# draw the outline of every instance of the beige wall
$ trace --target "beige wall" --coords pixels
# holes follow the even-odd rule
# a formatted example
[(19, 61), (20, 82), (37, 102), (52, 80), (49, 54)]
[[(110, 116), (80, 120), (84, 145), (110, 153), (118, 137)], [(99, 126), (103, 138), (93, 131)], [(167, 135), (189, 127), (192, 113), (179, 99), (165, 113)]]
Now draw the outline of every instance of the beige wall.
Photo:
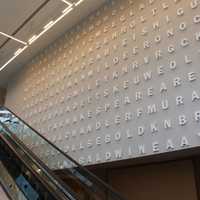
[(129, 200), (197, 200), (197, 194), (194, 175), (193, 166), (191, 161), (181, 161), (177, 162), (172, 162), (161, 164), (151, 165), (147, 166), (143, 166), (121, 169), (111, 170), (108, 173), (110, 183)]

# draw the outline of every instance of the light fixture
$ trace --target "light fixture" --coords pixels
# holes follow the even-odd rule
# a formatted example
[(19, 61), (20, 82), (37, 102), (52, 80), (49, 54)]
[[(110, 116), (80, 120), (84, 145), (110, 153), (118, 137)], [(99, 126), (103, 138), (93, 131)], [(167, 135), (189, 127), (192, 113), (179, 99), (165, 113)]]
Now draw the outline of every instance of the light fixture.
[(2, 32), (0, 32), (0, 34), (5, 36), (18, 42), (26, 46), (22, 47), (24, 48), (19, 48), (14, 54), (14, 56), (7, 61), (4, 65), (0, 67), (0, 71), (1, 71), (9, 64), (18, 56), (23, 52), (32, 44), (44, 34), (49, 30), (56, 24), (60, 21), (69, 13), (74, 9), (74, 6), (77, 6), (83, 2), (85, 0), (79, 0), (78, 2), (74, 3), (72, 3), (67, 0), (60, 0), (64, 3), (68, 5), (67, 8), (66, 8), (62, 11), (62, 15), (61, 15), (55, 20), (54, 21), (52, 20), (44, 26), (42, 31), (37, 35), (36, 34), (31, 37), (27, 42), (22, 41), (14, 37)]
[(3, 32), (0, 32), (0, 34), (6, 37), (16, 41), (24, 45), (27, 45), (27, 43), (21, 40), (17, 39), (17, 38), (7, 34)]
[(28, 41), (29, 44), (33, 43), (36, 38), (37, 40), (37, 35), (33, 35)]
[(76, 4), (75, 2), (75, 6), (77, 6), (83, 2), (85, 0), (79, 0)]
[(63, 13), (68, 13), (74, 8), (71, 6), (69, 7), (68, 7), (61, 12)]
[(16, 56), (17, 56), (22, 52), (24, 48), (20, 48), (13, 54)]
[(43, 35), (56, 24), (61, 20), (70, 12), (73, 10), (73, 7), (69, 7), (68, 9), (67, 7), (67, 11), (65, 8), (65, 13), (63, 9), (63, 14), (54, 21), (51, 21), (43, 27), (43, 31), (42, 31), (37, 35), (35, 35), (28, 40), (30, 46), (32, 44)]
[(47, 29), (51, 28), (54, 24), (54, 21), (50, 21), (50, 22), (46, 24), (43, 28), (43, 29)]
[(74, 5), (70, 2), (66, 0), (60, 0), (69, 6), (70, 6)]
[(29, 47), (27, 45), (25, 46), (22, 48), (21, 47), (19, 51), (19, 48), (14, 54), (14, 56), (9, 59), (4, 65), (0, 67), (0, 71), (1, 71), (9, 64), (18, 56)]

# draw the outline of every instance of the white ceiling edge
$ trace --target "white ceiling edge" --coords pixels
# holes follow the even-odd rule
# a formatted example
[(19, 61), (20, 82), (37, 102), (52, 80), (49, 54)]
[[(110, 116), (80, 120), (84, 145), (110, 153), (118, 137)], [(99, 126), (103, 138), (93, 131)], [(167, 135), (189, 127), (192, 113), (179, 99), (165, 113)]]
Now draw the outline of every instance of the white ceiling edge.
[[(7, 87), (12, 80), (15, 79), (15, 75), (24, 67), (30, 62), (32, 58), (33, 58), (50, 44), (60, 37), (76, 24), (81, 21), (85, 18), (90, 14), (96, 10), (107, 1), (105, 0), (86, 0), (75, 9), (71, 12), (62, 20), (51, 29), (39, 39), (28, 48), (21, 54), (11, 63), (7, 66), (1, 71), (0, 72), (0, 87)], [(13, 56), (12, 54), (11, 57)]]

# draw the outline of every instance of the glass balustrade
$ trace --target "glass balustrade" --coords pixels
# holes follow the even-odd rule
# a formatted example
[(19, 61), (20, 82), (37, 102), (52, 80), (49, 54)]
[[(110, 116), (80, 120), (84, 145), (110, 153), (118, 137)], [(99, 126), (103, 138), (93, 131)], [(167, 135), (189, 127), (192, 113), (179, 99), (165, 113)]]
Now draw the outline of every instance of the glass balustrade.
[[(16, 137), (18, 139), (51, 170), (62, 169), (65, 174), (72, 178), (74, 182), (78, 183), (88, 194), (88, 199), (93, 200), (108, 200), (106, 199), (115, 200), (124, 200), (124, 198), (109, 186), (94, 175), (84, 167), (82, 166), (61, 150), (50, 141), (46, 139), (46, 138), (31, 127), (10, 110), (4, 107), (0, 107), (0, 121), (2, 130), (11, 132), (12, 137)], [(73, 186), (71, 189), (74, 190)]]

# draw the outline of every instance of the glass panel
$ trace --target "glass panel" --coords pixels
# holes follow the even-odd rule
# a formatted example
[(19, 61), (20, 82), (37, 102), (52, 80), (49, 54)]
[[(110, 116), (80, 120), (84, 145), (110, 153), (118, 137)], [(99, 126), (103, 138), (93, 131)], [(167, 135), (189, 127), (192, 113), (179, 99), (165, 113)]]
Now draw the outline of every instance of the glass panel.
[[(59, 169), (65, 169), (63, 171), (73, 178), (74, 181), (79, 184), (88, 192), (89, 200), (106, 200), (108, 196), (110, 200), (124, 200), (124, 198), (122, 197), (109, 186), (94, 175), (85, 168), (80, 165), (70, 157), (62, 151), (52, 143), (45, 138), (35, 130), (28, 125), (21, 119), (12, 112), (4, 107), (0, 107), (0, 122), (4, 124), (11, 131), (13, 135), (19, 139), (42, 161), (52, 170)], [(70, 188), (73, 189), (75, 188)]]
[[(30, 174), (31, 176), (37, 178), (32, 183), (36, 190), (43, 188), (43, 189), (48, 197), (47, 199), (50, 200), (58, 199), (76, 200), (76, 195), (69, 188), (63, 186), (61, 181), (56, 177), (54, 173), (47, 168), (30, 150), (29, 151), (25, 145), (10, 131), (6, 125), (0, 122), (1, 126), (0, 140), (1, 144), (0, 149), (0, 155), (4, 155), (2, 156), (13, 159), (12, 162), (9, 158), (9, 162), (7, 162), (7, 167), (12, 169), (11, 170), (15, 177), (17, 171), (17, 177), (21, 174)], [(19, 178), (13, 178), (20, 183), (25, 181), (21, 181), (23, 177)], [(40, 186), (38, 188), (37, 186), (39, 182)], [(32, 195), (31, 200), (34, 199)], [(29, 189), (29, 193), (30, 191), (33, 189)], [(42, 191), (41, 195), (44, 195)], [(36, 200), (38, 198), (35, 196)]]

